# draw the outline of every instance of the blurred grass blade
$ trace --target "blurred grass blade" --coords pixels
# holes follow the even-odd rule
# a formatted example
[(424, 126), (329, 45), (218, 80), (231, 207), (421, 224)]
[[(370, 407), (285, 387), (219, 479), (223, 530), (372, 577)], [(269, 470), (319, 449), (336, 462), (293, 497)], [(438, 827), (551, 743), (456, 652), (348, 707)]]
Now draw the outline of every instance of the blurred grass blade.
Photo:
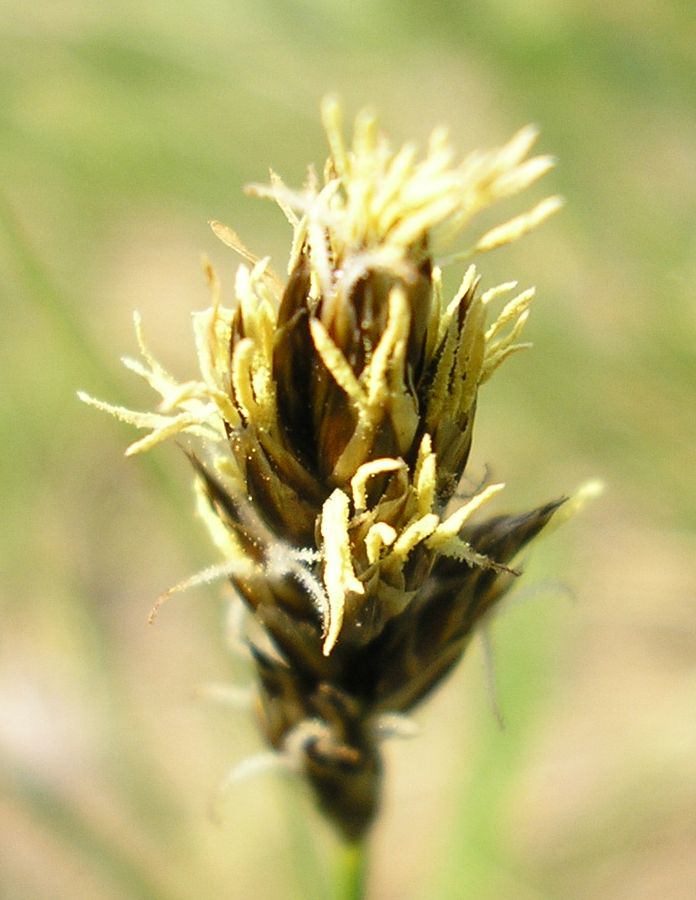
[(180, 896), (156, 879), (148, 869), (146, 862), (134, 859), (122, 848), (116, 846), (112, 836), (100, 833), (98, 825), (81, 814), (77, 807), (34, 773), (30, 773), (12, 761), (4, 758), (0, 767), (0, 784), (5, 795), (10, 797), (37, 823), (45, 827), (53, 837), (65, 842), (83, 862), (96, 872), (103, 873), (124, 898), (131, 900), (177, 900)]

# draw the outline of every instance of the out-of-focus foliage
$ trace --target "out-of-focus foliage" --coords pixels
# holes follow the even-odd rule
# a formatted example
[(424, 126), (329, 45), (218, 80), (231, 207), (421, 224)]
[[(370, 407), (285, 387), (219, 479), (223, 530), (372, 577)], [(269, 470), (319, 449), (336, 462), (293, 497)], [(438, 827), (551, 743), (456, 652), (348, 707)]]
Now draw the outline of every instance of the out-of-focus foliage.
[(609, 486), (605, 498), (536, 550), (518, 597), (494, 623), (495, 672), (506, 727), (501, 732), (487, 707), (484, 656), (478, 647), (419, 720), (420, 737), (388, 748), (390, 772), (384, 816), (375, 832), (372, 880), (379, 898), (691, 898), (696, 892), (694, 804), (696, 797), (694, 509), (696, 209), (695, 12), (679, 2), (597, 3), (498, 0), (485, 4), (260, 0), (262, 2), (2, 4), (0, 47), (1, 266), (3, 299), (1, 422), (3, 503), (0, 667), (0, 881), (3, 897), (326, 897), (331, 838), (283, 778), (267, 774), (233, 787), (208, 810), (226, 770), (259, 746), (250, 714), (197, 696), (200, 684), (248, 681), (248, 669), (228, 650), (220, 589), (184, 594), (149, 629), (144, 623), (153, 598), (211, 560), (205, 537), (192, 520), (187, 462), (171, 447), (136, 462), (121, 458), (131, 434), (76, 403), (76, 388), (147, 408), (151, 398), (114, 361), (133, 350), (130, 311), (140, 309), (155, 352), (183, 378), (195, 368), (188, 312), (208, 304), (198, 254), (209, 253), (229, 292), (237, 261), (206, 229), (211, 217), (229, 222), (253, 249), (283, 267), (289, 231), (273, 207), (242, 195), (242, 184), (265, 179), (269, 164), (298, 184), (306, 161), (325, 158), (317, 101), (329, 90), (340, 92), (349, 111), (371, 102), (397, 143), (446, 122), (460, 151), (497, 144), (527, 120), (542, 126), (541, 149), (559, 156), (554, 188), (567, 196), (567, 209), (540, 232), (480, 262), (488, 284), (516, 274), (540, 291), (529, 329), (536, 348), (512, 361), (482, 396), (474, 453), (482, 476), (489, 461), (511, 507), (521, 508), (599, 475)]

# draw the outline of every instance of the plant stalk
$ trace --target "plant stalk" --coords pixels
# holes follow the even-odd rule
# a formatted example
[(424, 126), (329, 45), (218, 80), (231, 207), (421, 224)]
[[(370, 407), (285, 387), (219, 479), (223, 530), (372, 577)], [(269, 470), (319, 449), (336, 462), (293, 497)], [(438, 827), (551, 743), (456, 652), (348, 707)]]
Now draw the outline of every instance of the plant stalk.
[(339, 890), (337, 896), (340, 900), (366, 900), (367, 845), (365, 838), (352, 841), (347, 841), (341, 846), (338, 867), (338, 884)]

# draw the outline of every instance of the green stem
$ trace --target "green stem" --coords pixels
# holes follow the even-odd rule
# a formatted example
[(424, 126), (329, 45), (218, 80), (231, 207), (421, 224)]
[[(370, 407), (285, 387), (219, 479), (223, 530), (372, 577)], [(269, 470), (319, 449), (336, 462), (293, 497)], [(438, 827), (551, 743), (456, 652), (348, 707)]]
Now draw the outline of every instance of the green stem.
[(366, 841), (364, 839), (346, 842), (341, 846), (338, 866), (338, 883), (339, 891), (338, 895), (339, 900), (365, 900), (365, 896), (367, 861)]

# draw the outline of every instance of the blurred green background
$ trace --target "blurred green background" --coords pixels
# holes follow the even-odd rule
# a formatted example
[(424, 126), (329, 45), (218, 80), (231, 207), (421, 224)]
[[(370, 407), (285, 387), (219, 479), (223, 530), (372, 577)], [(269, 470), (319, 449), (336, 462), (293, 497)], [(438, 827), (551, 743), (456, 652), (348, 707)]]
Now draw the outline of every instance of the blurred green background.
[(542, 127), (540, 149), (560, 158), (544, 188), (565, 195), (568, 207), (533, 237), (479, 260), (486, 284), (513, 277), (540, 290), (528, 331), (535, 349), (508, 362), (482, 395), (472, 471), (505, 480), (508, 507), (519, 510), (563, 493), (595, 475), (608, 484), (604, 498), (537, 547), (517, 595), (493, 624), (496, 672), (505, 728), (497, 727), (487, 696), (484, 656), (478, 643), (446, 686), (417, 715), (421, 736), (389, 746), (385, 809), (374, 835), (370, 890), (380, 900), (692, 899), (696, 894), (696, 583), (695, 551), (696, 9), (688, 1), (494, 0), (485, 4), (296, 0), (92, 3), (0, 3), (0, 267), (3, 298), (1, 413), (2, 523), (0, 667), (0, 898), (328, 898), (334, 845), (294, 785), (267, 773), (231, 788), (209, 813), (220, 781), (237, 761), (261, 748), (250, 713), (201, 697), (201, 684), (248, 684), (249, 673), (227, 648), (223, 588), (200, 589), (175, 599), (150, 629), (145, 616), (158, 593), (216, 558), (192, 515), (188, 464), (173, 445), (131, 462), (121, 454), (132, 432), (76, 402), (76, 389), (148, 409), (152, 395), (117, 362), (135, 349), (130, 311), (140, 309), (154, 352), (183, 379), (195, 372), (189, 313), (208, 304), (199, 255), (209, 253), (230, 296), (237, 259), (208, 231), (207, 219), (221, 218), (283, 270), (289, 231), (275, 207), (242, 194), (244, 183), (266, 179), (270, 164), (292, 185), (302, 181), (305, 163), (326, 157), (317, 104), (327, 90), (340, 92), (349, 114), (370, 103), (397, 144), (445, 122), (460, 153), (499, 143), (528, 120)]

